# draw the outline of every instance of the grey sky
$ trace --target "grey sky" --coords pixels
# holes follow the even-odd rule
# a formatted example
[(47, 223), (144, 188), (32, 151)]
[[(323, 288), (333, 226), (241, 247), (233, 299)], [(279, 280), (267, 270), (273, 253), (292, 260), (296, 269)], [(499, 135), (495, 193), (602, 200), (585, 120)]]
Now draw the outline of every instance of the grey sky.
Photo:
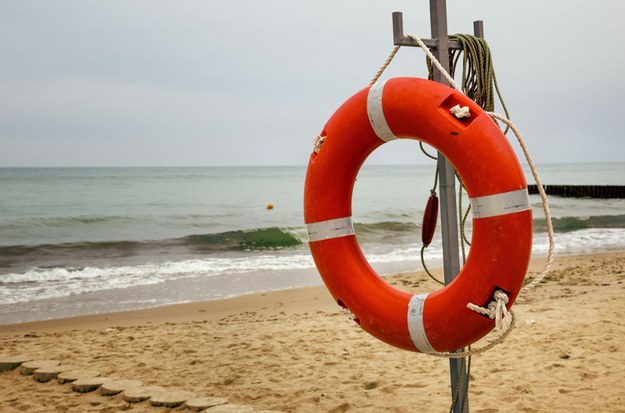
[[(404, 11), (404, 32), (429, 37), (429, 1), (322, 0), (303, 2), (280, 0), (57, 0), (53, 1), (0, 0), (0, 166), (237, 165), (305, 165), (312, 147), (312, 139), (342, 102), (366, 85), (392, 50), (391, 12)], [(473, 20), (483, 19), (500, 86), (515, 123), (521, 129), (537, 162), (625, 161), (625, 140), (622, 132), (625, 61), (625, 2), (610, 0), (448, 0), (449, 33), (471, 33)], [(424, 53), (416, 48), (403, 48), (384, 76), (425, 76)], [(409, 143), (391, 143), (375, 153), (372, 163), (407, 163), (420, 161), (418, 146)]]

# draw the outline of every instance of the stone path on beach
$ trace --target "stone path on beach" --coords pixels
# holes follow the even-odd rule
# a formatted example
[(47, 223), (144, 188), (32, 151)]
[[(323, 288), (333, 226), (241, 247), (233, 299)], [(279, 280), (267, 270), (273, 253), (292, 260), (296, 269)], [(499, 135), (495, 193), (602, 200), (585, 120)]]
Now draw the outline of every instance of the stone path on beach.
[[(79, 393), (89, 393), (99, 390), (102, 397), (120, 396), (126, 404), (122, 406), (122, 410), (131, 409), (133, 404), (142, 403), (148, 403), (155, 407), (178, 408), (185, 408), (194, 412), (221, 413), (249, 413), (255, 411), (251, 406), (229, 403), (227, 398), (198, 396), (192, 392), (178, 389), (169, 389), (161, 386), (145, 385), (139, 380), (116, 379), (102, 376), (97, 372), (68, 365), (62, 365), (59, 360), (47, 359), (37, 359), (24, 355), (12, 355), (8, 356), (0, 356), (0, 374), (16, 371), (25, 378), (32, 378), (35, 382), (46, 383), (55, 381), (61, 386), (71, 386), (72, 391)], [(256, 413), (282, 413), (274, 410), (261, 410)]]

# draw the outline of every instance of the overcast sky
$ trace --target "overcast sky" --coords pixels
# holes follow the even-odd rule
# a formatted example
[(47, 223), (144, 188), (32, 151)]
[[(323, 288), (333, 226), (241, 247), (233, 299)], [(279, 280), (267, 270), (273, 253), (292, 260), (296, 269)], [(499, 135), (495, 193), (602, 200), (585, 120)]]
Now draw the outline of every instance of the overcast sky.
[[(404, 32), (430, 37), (429, 0), (318, 0), (314, 1), (254, 0), (0, 0), (0, 166), (73, 166), (306, 165), (313, 139), (341, 103), (366, 85), (392, 50), (392, 11), (404, 12)], [(513, 118), (538, 162), (625, 161), (625, 136), (622, 124), (625, 117), (625, 0), (447, 0), (449, 33), (472, 33), (474, 20), (484, 20), (486, 38), (490, 44), (499, 84)], [(384, 76), (426, 76), (423, 51), (404, 46)], [(376, 152), (371, 163), (423, 163), (416, 145), (392, 142)]]

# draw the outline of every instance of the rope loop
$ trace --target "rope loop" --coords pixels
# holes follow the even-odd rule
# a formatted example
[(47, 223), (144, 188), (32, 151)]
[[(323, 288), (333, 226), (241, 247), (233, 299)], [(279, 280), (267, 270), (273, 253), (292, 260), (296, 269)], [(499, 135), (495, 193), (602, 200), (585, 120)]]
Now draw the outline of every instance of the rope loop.
[(320, 152), (321, 148), (322, 145), (326, 138), (327, 137), (323, 136), (318, 135), (313, 139), (314, 143), (314, 147), (313, 149), (314, 153), (318, 154)]
[(468, 106), (464, 106), (462, 107), (458, 104), (450, 108), (450, 113), (454, 115), (455, 117), (459, 119), (466, 118), (470, 118), (471, 116), (470, 110)]
[(481, 347), (475, 349), (471, 347), (467, 350), (463, 350), (454, 352), (441, 352), (423, 353), (431, 356), (443, 358), (453, 358), (453, 359), (469, 357), (484, 353), (504, 341), (512, 331), (516, 324), (516, 318), (514, 313), (511, 309), (508, 313), (509, 315), (509, 326), (502, 330), (500, 336)]
[(493, 301), (490, 302), (486, 308), (477, 305), (472, 303), (467, 303), (467, 308), (487, 316), (491, 319), (495, 320), (496, 327), (495, 328), (499, 330), (503, 329), (506, 330), (510, 328), (510, 317), (508, 317), (509, 312), (506, 305), (509, 301), (509, 298), (506, 293), (501, 290), (496, 290), (494, 294)]

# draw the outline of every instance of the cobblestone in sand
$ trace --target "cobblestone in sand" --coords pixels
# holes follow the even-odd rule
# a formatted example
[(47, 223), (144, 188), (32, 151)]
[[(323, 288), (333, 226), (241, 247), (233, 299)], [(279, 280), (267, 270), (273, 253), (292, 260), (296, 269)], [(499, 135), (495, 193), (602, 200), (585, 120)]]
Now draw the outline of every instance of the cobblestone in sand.
[(52, 367), (60, 365), (60, 361), (56, 360), (35, 360), (29, 361), (21, 364), (20, 369), (20, 373), (23, 375), (32, 375), (35, 370), (46, 367)]
[(143, 386), (143, 382), (139, 380), (111, 380), (102, 384), (101, 389), (101, 394), (105, 396), (112, 396), (120, 393), (126, 390), (135, 388)]
[(196, 411), (196, 412), (212, 407), (226, 404), (229, 401), (225, 398), (217, 397), (203, 397), (199, 398), (195, 398), (187, 400), (185, 404), (191, 411)]
[(95, 371), (90, 370), (78, 369), (74, 369), (72, 370), (64, 371), (58, 374), (57, 378), (58, 384), (63, 384), (75, 381), (78, 379), (83, 378), (98, 377), (100, 373)]
[(32, 357), (27, 356), (23, 355), (16, 355), (12, 356), (4, 356), (0, 357), (0, 372), (10, 371), (15, 369), (24, 363), (30, 361), (32, 361)]
[(123, 393), (123, 398), (126, 402), (133, 403), (137, 403), (141, 402), (150, 398), (154, 395), (159, 393), (165, 391), (165, 388), (158, 386), (144, 386), (125, 390)]
[(89, 392), (94, 391), (100, 387), (104, 383), (111, 379), (104, 377), (97, 376), (99, 377), (83, 377), (76, 380), (72, 383), (72, 390), (81, 393), (85, 393)]

